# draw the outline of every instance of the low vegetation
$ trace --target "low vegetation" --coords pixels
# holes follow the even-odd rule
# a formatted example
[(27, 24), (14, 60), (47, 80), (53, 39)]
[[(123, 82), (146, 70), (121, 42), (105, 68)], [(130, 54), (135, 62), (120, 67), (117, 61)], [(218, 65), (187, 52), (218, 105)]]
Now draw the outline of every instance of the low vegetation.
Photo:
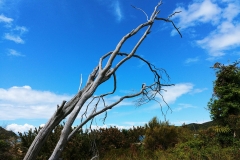
[[(193, 124), (178, 126), (171, 125), (169, 122), (161, 122), (155, 116), (150, 122), (143, 127), (134, 127), (128, 130), (124, 129), (122, 130), (115, 127), (105, 128), (101, 128), (97, 130), (87, 131), (79, 131), (78, 134), (71, 139), (63, 152), (61, 157), (65, 160), (84, 160), (90, 159), (96, 154), (100, 155), (100, 159), (110, 160), (114, 159), (118, 160), (151, 159), (170, 160), (168, 159), (181, 160), (200, 160), (204, 159), (209, 160), (214, 159), (223, 160), (240, 159), (240, 142), (239, 138), (235, 137), (228, 133), (221, 133), (216, 131), (214, 122), (208, 122), (207, 124), (197, 125)], [(1, 160), (9, 159), (10, 160), (19, 160), (23, 158), (32, 142), (35, 137), (41, 128), (33, 130), (30, 130), (26, 133), (19, 133), (19, 137), (1, 134), (0, 147)], [(57, 142), (64, 124), (63, 124), (56, 127), (47, 140), (47, 142), (42, 149), (37, 159), (40, 160), (47, 160), (51, 154)]]

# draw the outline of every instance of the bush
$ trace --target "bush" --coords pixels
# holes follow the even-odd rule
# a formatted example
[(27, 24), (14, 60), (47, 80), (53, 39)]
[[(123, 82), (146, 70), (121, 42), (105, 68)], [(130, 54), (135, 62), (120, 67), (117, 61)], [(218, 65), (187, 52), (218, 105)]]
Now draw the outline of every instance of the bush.
[(176, 127), (171, 125), (170, 126), (168, 122), (160, 122), (155, 116), (146, 126), (146, 130), (144, 144), (145, 148), (152, 151), (159, 149), (165, 150), (169, 148), (170, 147), (174, 147), (178, 142), (183, 141), (184, 141), (186, 135), (181, 133), (183, 130), (184, 132), (184, 128)]

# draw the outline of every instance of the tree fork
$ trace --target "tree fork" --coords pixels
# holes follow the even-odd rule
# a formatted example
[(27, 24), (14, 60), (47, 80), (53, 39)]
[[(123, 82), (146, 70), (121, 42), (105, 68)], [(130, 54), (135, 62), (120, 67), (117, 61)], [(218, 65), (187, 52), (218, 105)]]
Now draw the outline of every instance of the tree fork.
[[(175, 12), (167, 18), (161, 18), (157, 17), (160, 11), (158, 9), (163, 2), (160, 0), (155, 7), (153, 12), (149, 19), (146, 13), (142, 9), (135, 7), (133, 8), (140, 10), (145, 14), (147, 18), (147, 22), (141, 24), (124, 36), (122, 38), (116, 46), (115, 50), (104, 55), (100, 59), (98, 64), (89, 76), (85, 87), (81, 90), (68, 102), (64, 101), (60, 106), (58, 106), (57, 110), (35, 138), (23, 160), (31, 160), (36, 159), (37, 155), (48, 136), (52, 131), (65, 117), (69, 115), (69, 117), (63, 129), (59, 140), (49, 160), (58, 160), (68, 140), (85, 124), (91, 120), (96, 116), (112, 108), (118, 104), (123, 100), (127, 98), (131, 98), (136, 97), (142, 95), (138, 102), (138, 106), (153, 100), (157, 101), (155, 98), (157, 94), (162, 96), (160, 92), (163, 85), (160, 82), (161, 77), (159, 71), (161, 71), (149, 62), (136, 54), (137, 50), (142, 43), (150, 32), (155, 20), (159, 20), (167, 22), (171, 22), (173, 26), (178, 32), (181, 37), (182, 37), (181, 33), (179, 32), (179, 28), (176, 27), (174, 23), (170, 18), (174, 15), (180, 12)], [(106, 106), (104, 98), (107, 96), (115, 93), (117, 85), (116, 72), (119, 67), (123, 64), (130, 59), (135, 57), (139, 59), (147, 64), (154, 77), (154, 82), (150, 85), (143, 84), (141, 88), (138, 93), (126, 95), (121, 97), (115, 102)], [(103, 83), (109, 80), (112, 76), (114, 79), (114, 88), (112, 92), (102, 94), (102, 95), (92, 98), (99, 98), (91, 114), (87, 116), (86, 113), (87, 109), (82, 115), (82, 119), (85, 115), (86, 119), (82, 121), (77, 128), (71, 132), (72, 125), (83, 106), (87, 100), (90, 100), (97, 88)], [(121, 48), (127, 40), (136, 34), (146, 27), (147, 27), (143, 34), (135, 45), (134, 45), (132, 50), (129, 54), (120, 52)], [(104, 108), (97, 111), (98, 103), (101, 99), (104, 104)], [(113, 62), (117, 56), (124, 56), (114, 67)], [(102, 61), (107, 58), (108, 58), (105, 66), (103, 66)], [(87, 104), (87, 106), (93, 103), (93, 100)], [(164, 86), (170, 86), (169, 84)]]

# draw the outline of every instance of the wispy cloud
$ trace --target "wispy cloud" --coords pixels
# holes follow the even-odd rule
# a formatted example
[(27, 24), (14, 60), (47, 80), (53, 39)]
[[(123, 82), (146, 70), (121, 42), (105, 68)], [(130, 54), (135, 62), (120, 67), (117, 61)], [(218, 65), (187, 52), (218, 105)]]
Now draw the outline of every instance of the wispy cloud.
[(228, 50), (235, 48), (240, 46), (240, 23), (234, 24), (230, 22), (222, 22), (224, 23), (220, 24), (216, 30), (210, 33), (210, 35), (209, 35), (203, 39), (199, 40), (196, 41), (197, 44), (204, 49), (208, 50), (210, 56), (213, 57), (219, 57), (225, 55), (225, 51)]
[[(174, 85), (176, 86), (171, 86), (166, 88), (165, 87), (166, 91), (163, 91), (162, 96), (163, 94), (164, 99), (168, 104), (173, 103), (177, 100), (176, 99), (185, 94), (189, 93), (193, 88), (193, 84), (189, 83), (182, 83), (178, 84)], [(160, 96), (159, 98), (161, 98)]]
[(139, 64), (136, 66), (139, 68), (141, 68), (147, 64), (142, 61), (139, 61)]
[(199, 57), (194, 57), (196, 58), (189, 58), (184, 61), (185, 64), (194, 63), (199, 61)]
[(195, 94), (200, 93), (206, 90), (208, 90), (208, 88), (204, 88), (200, 89), (198, 88), (193, 90), (189, 93), (191, 94)]
[(8, 55), (11, 56), (26, 56), (17, 51), (13, 49), (8, 49)]
[(119, 22), (123, 19), (123, 13), (121, 5), (120, 0), (97, 0), (102, 6), (103, 4), (103, 6), (108, 8), (108, 12), (110, 12), (110, 14), (114, 16), (116, 21)]
[[(166, 90), (161, 92), (162, 96), (159, 95), (156, 97), (159, 102), (160, 102), (162, 106), (166, 106), (165, 101), (168, 105), (170, 104), (174, 104), (176, 100), (185, 94), (187, 94), (191, 92), (194, 86), (192, 83), (178, 83), (180, 84), (176, 84), (173, 86), (168, 87), (164, 88)], [(147, 108), (147, 110), (159, 109), (159, 104), (155, 104), (150, 107)], [(164, 97), (164, 102), (163, 100)]]
[(0, 119), (3, 120), (10, 120), (22, 118), (29, 119), (47, 118), (47, 119), (53, 114), (56, 109), (56, 105), (61, 103), (64, 100), (69, 100), (71, 97), (67, 95), (60, 95), (47, 91), (43, 91), (33, 90), (30, 86), (16, 87), (17, 86), (6, 89), (0, 88)]
[(8, 40), (12, 41), (16, 43), (23, 44), (25, 43), (23, 39), (18, 35), (13, 35), (9, 33), (6, 33), (4, 37), (7, 41)]
[(119, 1), (117, 0), (118, 1), (113, 1), (112, 5), (114, 10), (115, 16), (116, 14), (117, 21), (121, 21), (123, 17), (120, 5)]
[(186, 10), (184, 7), (179, 7), (174, 10), (177, 11), (181, 11), (181, 13), (174, 16), (173, 15), (173, 19), (178, 19), (179, 21), (177, 25), (181, 27), (181, 29), (184, 29), (189, 27), (192, 26), (200, 25), (202, 23), (206, 23), (211, 22), (209, 23), (216, 24), (219, 20), (219, 15), (221, 12), (221, 8), (217, 5), (211, 2), (211, 0), (206, 0), (202, 1), (198, 1), (189, 5), (188, 6)]
[(180, 111), (184, 109), (193, 108), (197, 108), (197, 107), (190, 104), (181, 103), (177, 105), (179, 106), (178, 107), (173, 109), (173, 111)]
[(28, 32), (28, 29), (26, 27), (22, 26), (17, 26), (12, 30), (19, 31), (20, 31), (20, 35), (24, 34), (24, 33)]
[[(183, 11), (172, 18), (177, 21), (177, 26), (181, 27), (183, 32), (187, 28), (195, 26), (200, 26), (200, 24), (203, 28), (205, 24), (212, 24), (213, 30), (208, 33), (204, 38), (198, 39), (195, 41), (198, 46), (208, 51), (210, 57), (209, 59), (217, 58), (222, 56), (226, 54), (230, 50), (240, 47), (240, 21), (238, 20), (240, 17), (240, 4), (238, 1), (226, 0), (221, 1), (205, 0), (200, 1), (196, 1), (185, 8), (181, 6), (175, 9), (175, 11)], [(172, 35), (174, 35), (177, 33), (173, 30)]]
[(0, 16), (0, 22), (5, 23), (10, 23), (14, 20), (11, 18), (9, 18), (7, 17), (2, 14)]
[(7, 32), (4, 33), (3, 37), (4, 39), (12, 41), (19, 44), (23, 44), (26, 42), (20, 37), (27, 32), (28, 32), (28, 30), (25, 26), (21, 26), (15, 25), (13, 23), (14, 19), (12, 18), (6, 17), (5, 15), (1, 14), (0, 17), (0, 23), (3, 23), (5, 28), (7, 28)]

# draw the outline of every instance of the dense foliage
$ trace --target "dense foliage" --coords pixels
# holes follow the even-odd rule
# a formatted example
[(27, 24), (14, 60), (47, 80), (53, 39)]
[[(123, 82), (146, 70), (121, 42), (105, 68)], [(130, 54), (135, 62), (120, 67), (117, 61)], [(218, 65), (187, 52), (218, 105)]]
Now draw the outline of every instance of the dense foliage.
[(239, 62), (235, 62), (235, 63), (231, 65), (225, 66), (219, 63), (216, 63), (214, 68), (217, 69), (216, 74), (216, 79), (214, 83), (214, 93), (208, 105), (212, 119), (215, 120), (219, 120), (224, 121), (229, 118), (229, 115), (239, 115), (240, 113), (240, 68), (237, 66)]
[[(155, 117), (147, 123), (144, 127), (136, 127), (129, 129), (119, 129), (116, 127), (104, 128), (88, 131), (79, 131), (78, 134), (71, 139), (65, 149), (61, 157), (65, 160), (80, 160), (91, 159), (96, 153), (100, 155), (100, 159), (106, 160), (110, 160), (114, 159), (119, 160), (130, 160), (147, 159), (145, 160), (157, 159), (161, 160), (176, 159), (193, 160), (204, 159), (208, 160), (213, 159), (223, 160), (227, 159), (231, 160), (240, 159), (240, 143), (239, 138), (234, 138), (228, 133), (224, 138), (228, 137), (231, 141), (231, 145), (222, 145), (221, 143), (222, 135), (215, 131), (215, 123), (209, 123), (205, 124), (194, 127), (194, 126), (195, 124), (179, 126), (174, 126), (167, 122), (161, 122)], [(4, 141), (4, 137), (0, 137), (0, 147), (1, 159), (18, 160), (22, 159), (27, 150), (34, 138), (41, 128), (30, 130), (26, 133), (19, 133), (20, 142), (12, 141)], [(61, 129), (64, 125), (58, 125), (48, 138), (37, 159), (42, 160), (48, 159), (60, 135)], [(194, 130), (190, 130), (191, 126), (195, 128)], [(141, 137), (146, 137), (142, 142)]]
[(211, 117), (214, 120), (218, 122), (218, 126), (215, 127), (215, 130), (221, 133), (227, 134), (227, 133), (231, 132), (235, 136), (239, 136), (239, 133), (237, 133), (239, 129), (240, 121), (240, 69), (238, 66), (239, 62), (235, 62), (235, 63), (226, 66), (222, 64), (216, 62), (213, 68), (216, 70), (216, 79), (214, 82), (214, 93), (208, 104), (208, 107), (210, 111)]

